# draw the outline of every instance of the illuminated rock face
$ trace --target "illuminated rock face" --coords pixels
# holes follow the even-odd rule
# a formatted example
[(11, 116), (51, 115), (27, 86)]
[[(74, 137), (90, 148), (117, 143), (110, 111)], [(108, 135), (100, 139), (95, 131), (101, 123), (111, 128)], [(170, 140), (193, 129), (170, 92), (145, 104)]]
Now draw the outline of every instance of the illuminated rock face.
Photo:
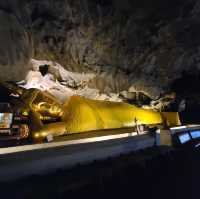
[[(25, 81), (20, 86), (29, 89), (34, 88), (38, 89), (42, 91), (47, 91), (53, 95), (62, 102), (64, 102), (72, 96), (75, 95), (83, 96), (90, 99), (96, 99), (112, 101), (122, 101), (122, 100), (117, 93), (108, 93), (110, 94), (100, 93), (99, 89), (90, 88), (89, 86), (91, 81), (96, 77), (95, 73), (83, 73), (73, 72), (67, 71), (64, 67), (59, 64), (55, 62), (43, 60), (39, 60), (31, 59), (30, 64), (30, 70), (27, 75)], [(45, 66), (48, 66), (48, 70), (45, 75), (42, 75), (39, 69)]]
[(161, 0), (137, 1), (126, 0), (122, 1), (79, 0), (73, 1), (39, 1), (29, 6), (29, 10), (32, 17), (31, 22), (33, 25), (33, 38), (35, 45), (35, 57), (41, 59), (49, 59), (57, 61), (69, 70), (76, 71), (91, 71), (98, 74), (91, 83), (90, 87), (97, 88), (103, 93), (118, 92), (126, 90), (132, 85), (136, 90), (146, 92), (153, 98), (157, 98), (161, 93), (169, 89), (170, 84), (179, 76), (183, 70), (188, 70), (199, 67), (199, 48), (200, 44), (199, 35), (199, 13), (200, 9), (198, 1), (185, 0), (184, 2), (179, 0), (169, 0), (165, 2)]
[[(3, 41), (12, 41), (13, 46), (18, 46), (18, 48), (5, 55), (1, 54), (4, 58), (1, 62), (1, 71), (6, 74), (5, 77), (12, 75), (8, 73), (9, 69), (15, 68), (18, 74), (13, 73), (14, 79), (19, 79), (23, 73), (22, 69), (26, 61), (29, 57), (27, 52), (33, 49), (34, 53), (33, 57), (39, 59), (51, 60), (56, 61), (71, 71), (91, 71), (97, 74), (96, 78), (91, 82), (91, 86), (107, 93), (114, 92), (118, 93), (123, 90), (127, 90), (132, 86), (137, 90), (147, 92), (152, 98), (156, 98), (164, 91), (169, 90), (170, 85), (176, 78), (180, 76), (183, 70), (198, 70), (200, 64), (199, 57), (200, 41), (199, 18), (200, 8), (198, 0), (170, 0), (163, 2), (163, 0), (135, 1), (126, 0), (122, 1), (116, 0), (110, 0), (106, 1), (98, 0), (64, 0), (54, 1), (48, 0), (38, 1), (32, 0), (28, 1), (22, 0), (2, 0), (0, 3), (0, 10), (5, 10), (14, 16), (14, 23), (9, 23), (12, 28), (16, 30), (16, 23), (19, 35), (18, 39), (13, 39), (13, 36), (7, 39), (11, 32), (0, 30), (0, 36)], [(26, 48), (27, 40), (25, 34), (28, 33), (32, 39), (34, 47)], [(7, 64), (5, 60), (11, 61), (13, 58), (14, 62)], [(8, 24), (7, 19), (2, 17), (0, 18)], [(3, 49), (7, 49), (10, 45), (4, 45)]]

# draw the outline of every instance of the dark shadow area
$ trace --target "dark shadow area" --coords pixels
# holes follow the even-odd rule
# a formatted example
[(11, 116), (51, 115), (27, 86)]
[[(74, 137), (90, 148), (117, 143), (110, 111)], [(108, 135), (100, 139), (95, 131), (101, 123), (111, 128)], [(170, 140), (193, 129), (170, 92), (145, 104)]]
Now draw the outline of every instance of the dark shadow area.
[(39, 70), (42, 75), (43, 76), (44, 76), (48, 73), (49, 67), (49, 65), (45, 65), (47, 64), (39, 66)]
[(177, 97), (177, 102), (180, 102), (183, 98), (186, 102), (186, 107), (184, 111), (180, 113), (183, 123), (199, 123), (200, 121), (200, 76), (200, 72), (196, 71), (197, 72), (192, 71), (190, 72), (183, 72), (181, 76), (181, 77), (174, 81), (172, 85), (171, 84), (171, 89), (176, 93)]
[(199, 190), (198, 192), (200, 172), (199, 174), (200, 159), (199, 152), (190, 152), (167, 150), (164, 152), (158, 148), (155, 147), (126, 155), (121, 155), (120, 157), (112, 158), (102, 161), (95, 161), (88, 165), (77, 165), (75, 168), (67, 170), (59, 170), (55, 173), (41, 176), (33, 176), (27, 179), (7, 184), (0, 184), (1, 196), (5, 195), (6, 196), (1, 198), (30, 198), (85, 198), (89, 197), (98, 198), (160, 198), (164, 198), (168, 199), (175, 198), (187, 198), (194, 199), (198, 198)]
[(11, 92), (4, 86), (1, 84), (0, 85), (0, 103), (9, 102), (10, 100), (10, 96)]

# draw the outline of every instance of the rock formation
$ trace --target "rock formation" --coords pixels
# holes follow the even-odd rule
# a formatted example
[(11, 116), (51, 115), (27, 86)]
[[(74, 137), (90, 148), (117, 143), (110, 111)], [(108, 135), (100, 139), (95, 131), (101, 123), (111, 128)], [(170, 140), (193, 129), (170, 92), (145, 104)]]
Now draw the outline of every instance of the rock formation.
[(25, 30), (24, 28), (13, 14), (0, 9), (0, 64), (0, 80), (18, 80), (18, 81), (24, 78), (28, 70), (27, 66), (32, 55), (31, 42), (28, 34)]
[(200, 68), (200, 3), (196, 0), (170, 0), (166, 1), (158, 0), (126, 0), (122, 1), (118, 0), (61, 0), (57, 1), (47, 0), (31, 0), (27, 1), (23, 0), (2, 0), (0, 4), (0, 19), (1, 23), (0, 34), (0, 39), (1, 43), (0, 48), (0, 80), (17, 80), (22, 79), (29, 67), (27, 63), (31, 56), (36, 59), (57, 61), (69, 71), (94, 73), (95, 77), (90, 84), (90, 88), (98, 89), (102, 93), (120, 92), (132, 88), (147, 94), (151, 98), (156, 99), (166, 91), (170, 91), (173, 81), (180, 77), (183, 71), (191, 71), (194, 73)]
[(88, 86), (92, 83), (89, 83), (97, 76), (93, 73), (87, 73), (70, 72), (65, 69), (59, 64), (55, 62), (50, 61), (40, 60), (31, 59), (29, 65), (30, 65), (30, 69), (24, 81), (18, 82), (18, 85), (26, 89), (36, 88), (42, 91), (47, 91), (56, 97), (60, 102), (64, 102), (72, 96), (75, 95), (83, 96), (90, 99), (95, 99), (111, 101), (122, 101), (122, 100), (117, 93), (112, 93), (104, 94), (106, 93), (101, 93), (99, 89), (91, 88)]

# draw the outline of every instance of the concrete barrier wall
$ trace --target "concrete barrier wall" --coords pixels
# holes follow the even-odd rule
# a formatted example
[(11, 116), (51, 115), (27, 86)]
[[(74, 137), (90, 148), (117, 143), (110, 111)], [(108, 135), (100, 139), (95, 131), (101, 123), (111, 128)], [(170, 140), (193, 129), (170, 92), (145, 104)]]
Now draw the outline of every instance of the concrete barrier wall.
[[(105, 159), (108, 157), (118, 156), (120, 154), (124, 154), (142, 149), (153, 146), (155, 142), (155, 138), (148, 135), (141, 135), (139, 136), (133, 136), (96, 142), (83, 143), (68, 145), (64, 145), (51, 147), (40, 147), (36, 150), (27, 150), (23, 151), (21, 146), (20, 150), (17, 152), (3, 153), (2, 151), (6, 149), (0, 149), (0, 182), (2, 182), (14, 180), (32, 175), (45, 174), (43, 173), (53, 172), (57, 169), (68, 168), (72, 167), (78, 164), (85, 164), (95, 160)], [(49, 146), (47, 144), (42, 146)]]

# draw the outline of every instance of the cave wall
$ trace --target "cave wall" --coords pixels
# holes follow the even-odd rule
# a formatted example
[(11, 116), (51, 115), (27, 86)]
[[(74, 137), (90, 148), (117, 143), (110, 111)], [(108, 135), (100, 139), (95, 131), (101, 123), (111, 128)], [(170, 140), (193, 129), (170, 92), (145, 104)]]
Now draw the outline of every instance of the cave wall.
[(27, 66), (32, 55), (31, 40), (28, 33), (23, 26), (12, 13), (5, 11), (7, 10), (0, 9), (0, 80), (7, 80), (11, 81), (16, 80), (18, 81), (24, 79), (26, 74), (28, 70)]
[[(99, 75), (91, 82), (91, 87), (98, 87), (103, 92), (118, 92), (122, 90), (127, 90), (131, 87), (137, 90), (142, 90), (154, 98), (158, 97), (163, 92), (170, 90), (170, 86), (174, 80), (180, 77), (183, 71), (195, 72), (200, 66), (200, 3), (196, 0), (170, 0), (166, 1), (158, 0), (113, 0), (61, 0), (57, 1), (53, 0), (2, 0), (0, 3), (0, 21), (6, 25), (0, 28), (0, 69), (5, 75), (0, 75), (0, 80), (21, 79), (28, 67), (28, 61), (31, 56), (37, 59), (44, 59), (56, 61), (63, 65), (67, 69), (71, 71), (83, 71), (94, 72)], [(13, 75), (9, 74), (12, 69)], [(13, 34), (11, 30), (16, 30)]]

